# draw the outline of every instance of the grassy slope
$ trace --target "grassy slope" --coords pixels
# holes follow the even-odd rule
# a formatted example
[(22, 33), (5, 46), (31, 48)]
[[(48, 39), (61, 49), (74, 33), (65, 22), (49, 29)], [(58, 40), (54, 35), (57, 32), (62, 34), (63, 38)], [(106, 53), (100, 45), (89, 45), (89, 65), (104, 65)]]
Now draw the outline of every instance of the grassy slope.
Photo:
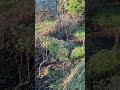
[[(65, 87), (62, 86), (63, 83), (65, 85), (66, 84), (67, 87), (71, 88), (73, 87), (74, 89), (75, 90), (76, 88), (80, 88), (78, 90), (82, 90), (80, 89), (82, 87), (78, 85), (80, 84), (84, 86), (84, 78), (84, 74), (82, 74), (82, 77), (81, 75), (81, 67), (84, 67), (84, 64), (81, 65), (83, 66), (80, 65), (81, 63), (79, 60), (78, 63), (74, 65), (73, 64), (74, 68), (72, 67), (69, 68), (69, 70), (65, 70), (66, 74), (65, 75), (64, 71), (58, 70), (56, 67), (55, 71), (47, 70), (50, 72), (46, 72), (48, 73), (44, 75), (47, 76), (47, 75), (52, 78), (50, 79), (49, 83), (50, 81), (50, 87), (54, 90), (63, 90)], [(68, 42), (62, 40), (58, 40), (58, 39), (52, 37), (48, 37), (48, 39), (45, 39), (45, 42), (48, 46), (47, 46), (50, 51), (50, 55), (54, 56), (52, 55), (54, 54), (53, 52), (58, 52), (57, 55), (58, 56), (60, 56), (58, 57), (62, 59), (60, 59), (63, 63), (63, 64), (70, 61), (67, 61), (71, 59), (67, 57), (69, 56), (67, 56), (65, 55), (66, 51), (68, 48), (65, 47), (66, 45), (69, 46)], [(54, 21), (46, 21), (40, 24), (36, 25), (36, 32), (41, 30), (41, 31), (51, 27), (54, 25)], [(74, 30), (74, 31), (72, 36), (76, 38), (79, 38), (84, 39), (85, 35), (85, 32), (84, 28), (78, 27)], [(61, 48), (57, 49), (58, 46), (63, 46)], [(56, 78), (57, 81), (52, 81), (52, 80), (56, 80), (54, 79), (56, 76), (57, 80)], [(52, 45), (57, 45), (56, 48), (53, 48), (54, 46)], [(67, 64), (71, 66), (72, 64), (73, 63), (69, 63)], [(68, 80), (66, 80), (69, 76), (70, 80), (66, 81)], [(64, 69), (67, 68), (62, 65), (62, 66)], [(75, 80), (77, 79), (79, 79), (77, 83)], [(58, 51), (59, 49), (59, 51), (64, 50), (61, 52), (59, 52)], [(77, 62), (77, 60), (74, 60), (74, 62)], [(61, 82), (59, 83), (57, 83), (58, 80), (59, 81)], [(72, 85), (72, 87), (70, 86), (69, 85), (69, 84)], [(79, 78), (81, 77), (83, 78), (83, 79)], [(75, 84), (78, 86), (74, 86)], [(46, 42), (46, 40), (47, 40), (49, 41)], [(57, 65), (59, 66), (62, 64)], [(76, 48), (76, 46), (73, 47)], [(50, 58), (53, 59), (53, 57)], [(71, 72), (71, 73), (69, 72), (70, 70)], [(52, 73), (52, 74), (49, 73), (53, 72)], [(73, 80), (73, 82), (70, 81)], [(66, 82), (68, 83), (64, 83), (65, 82), (68, 81)], [(82, 71), (83, 72), (84, 72), (84, 70)], [(60, 75), (57, 74), (59, 73)], [(55, 76), (50, 76), (53, 75)], [(61, 69), (60, 67), (59, 69)], [(46, 73), (45, 71), (44, 73)], [(82, 88), (84, 88), (83, 86)], [(49, 44), (51, 45), (48, 45)], [(80, 83), (81, 82), (83, 83)]]

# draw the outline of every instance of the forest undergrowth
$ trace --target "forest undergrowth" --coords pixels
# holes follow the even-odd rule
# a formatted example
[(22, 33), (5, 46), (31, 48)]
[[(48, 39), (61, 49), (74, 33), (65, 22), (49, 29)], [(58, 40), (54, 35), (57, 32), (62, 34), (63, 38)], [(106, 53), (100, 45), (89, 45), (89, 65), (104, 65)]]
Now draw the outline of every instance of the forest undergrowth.
[[(66, 90), (70, 89), (71, 90), (76, 90), (76, 89), (80, 90), (84, 89), (85, 78), (84, 77), (84, 68), (85, 70), (84, 63), (85, 49), (84, 47), (85, 31), (83, 23), (83, 19), (78, 18), (78, 17), (73, 19), (68, 16), (70, 15), (64, 15), (64, 17), (58, 19), (53, 21), (45, 21), (43, 23), (39, 24), (36, 25), (36, 33), (35, 40), (36, 46), (35, 44), (36, 50), (36, 58), (35, 62), (36, 74), (36, 90), (48, 90), (46, 89), (53, 90)], [(78, 78), (78, 82), (74, 81)], [(50, 23), (52, 22), (52, 26)], [(44, 86), (39, 86), (42, 85)], [(44, 27), (43, 25), (44, 23)], [(39, 31), (38, 29), (39, 27)]]

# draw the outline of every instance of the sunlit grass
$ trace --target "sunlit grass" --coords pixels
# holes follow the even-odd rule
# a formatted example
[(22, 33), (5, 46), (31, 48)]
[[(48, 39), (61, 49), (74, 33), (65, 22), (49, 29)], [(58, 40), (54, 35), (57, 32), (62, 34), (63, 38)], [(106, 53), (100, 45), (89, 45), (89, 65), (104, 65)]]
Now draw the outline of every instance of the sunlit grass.
[(36, 23), (35, 28), (36, 31), (45, 29), (46, 28), (51, 28), (53, 26), (54, 22), (55, 21), (45, 21), (39, 24), (37, 24)]
[(73, 35), (74, 36), (77, 38), (79, 38), (84, 39), (85, 37), (85, 28), (79, 27), (77, 27), (74, 32)]
[(71, 73), (65, 78), (67, 79), (64, 79), (63, 86), (64, 86), (63, 90), (84, 90), (85, 88), (85, 62), (83, 58), (81, 61), (81, 62), (78, 63), (75, 67), (76, 68), (71, 69)]
[(83, 58), (85, 54), (85, 50), (83, 45), (82, 47), (76, 47), (76, 48), (72, 50), (71, 57), (71, 59), (76, 60), (80, 58)]

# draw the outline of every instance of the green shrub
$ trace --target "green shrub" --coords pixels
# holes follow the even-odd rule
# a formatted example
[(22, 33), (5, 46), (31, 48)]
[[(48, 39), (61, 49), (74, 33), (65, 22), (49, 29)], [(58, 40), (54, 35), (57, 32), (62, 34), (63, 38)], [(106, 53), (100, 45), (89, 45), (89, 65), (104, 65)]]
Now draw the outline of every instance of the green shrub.
[(68, 14), (78, 14), (79, 11), (84, 11), (85, 9), (85, 0), (79, 0), (81, 1), (75, 0), (70, 0), (69, 3), (68, 8), (67, 6)]
[(68, 55), (68, 51), (64, 46), (64, 42), (54, 38), (48, 37), (44, 37), (43, 40), (43, 46), (46, 47), (48, 48), (46, 49), (48, 49), (50, 53), (49, 54), (50, 58), (55, 58), (53, 59), (58, 58), (61, 60), (68, 60), (67, 56), (68, 57), (67, 53)]
[(77, 27), (73, 33), (73, 34), (75, 37), (85, 39), (85, 28)]
[(50, 89), (55, 90), (61, 90), (59, 89), (58, 88), (58, 80), (59, 80), (64, 77), (63, 71), (59, 69), (51, 68), (53, 69), (49, 70), (49, 74), (48, 74), (50, 86), (49, 85)]
[(89, 61), (88, 66), (87, 64), (88, 67), (86, 68), (90, 71), (88, 75), (88, 76), (92, 77), (96, 80), (97, 79), (105, 78), (109, 75), (110, 76), (118, 72), (120, 63), (119, 57), (120, 59), (119, 54), (117, 51), (111, 50), (102, 50), (92, 56)]
[(50, 53), (50, 57), (55, 58), (57, 57), (58, 51), (57, 51), (59, 48), (58, 44), (57, 44), (53, 42), (49, 45), (48, 44), (48, 49)]
[(71, 57), (72, 60), (79, 59), (84, 57), (85, 53), (84, 47), (83, 46), (81, 47), (76, 47), (76, 48), (72, 50)]
[(60, 48), (59, 49), (59, 57), (63, 57), (61, 56), (66, 57), (67, 55), (68, 50), (66, 48), (62, 47)]

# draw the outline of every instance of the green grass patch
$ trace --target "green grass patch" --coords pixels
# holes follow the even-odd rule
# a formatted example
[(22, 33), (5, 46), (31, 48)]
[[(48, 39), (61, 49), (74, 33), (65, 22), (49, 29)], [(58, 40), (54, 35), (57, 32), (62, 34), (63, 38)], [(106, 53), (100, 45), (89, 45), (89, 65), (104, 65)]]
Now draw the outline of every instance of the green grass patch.
[(68, 61), (69, 61), (68, 56), (68, 52), (67, 48), (65, 48), (64, 44), (67, 44), (65, 42), (52, 37), (43, 37), (42, 41), (43, 39), (42, 43), (43, 42), (42, 44), (45, 49), (47, 47), (48, 51), (49, 49), (50, 55), (49, 53), (50, 58), (55, 58), (53, 59), (58, 58), (61, 60)]
[(39, 24), (35, 25), (35, 29), (36, 31), (45, 29), (46, 28), (50, 28), (54, 25), (54, 21), (45, 21)]
[(85, 51), (84, 46), (80, 47), (76, 47), (76, 48), (72, 50), (71, 57), (72, 61), (73, 60), (79, 59), (84, 57), (85, 53)]
[(62, 84), (64, 87), (64, 88), (60, 90), (85, 90), (85, 63), (84, 58), (82, 61), (75, 65), (75, 66), (72, 70), (71, 68), (71, 73), (64, 79), (64, 83)]
[(74, 36), (76, 36), (74, 37), (85, 39), (85, 28), (79, 27), (78, 27), (74, 30), (73, 35)]

